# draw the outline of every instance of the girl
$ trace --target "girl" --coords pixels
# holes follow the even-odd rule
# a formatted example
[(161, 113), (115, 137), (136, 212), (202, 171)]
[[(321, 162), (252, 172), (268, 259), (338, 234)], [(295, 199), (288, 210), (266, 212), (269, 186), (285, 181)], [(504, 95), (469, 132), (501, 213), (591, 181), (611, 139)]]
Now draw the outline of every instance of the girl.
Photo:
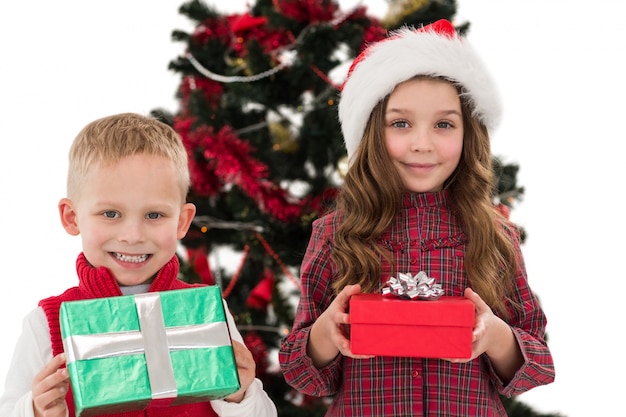
[[(554, 380), (553, 360), (544, 336), (546, 317), (528, 284), (516, 228), (494, 210), (492, 199), (494, 184), (488, 131), (497, 125), (501, 113), (496, 88), (479, 58), (465, 39), (459, 38), (449, 21), (442, 20), (415, 31), (405, 28), (368, 48), (354, 61), (342, 90), (338, 111), (350, 164), (335, 210), (314, 222), (312, 235), (301, 269), (303, 289), (292, 332), (282, 341), (279, 360), (287, 382), (303, 394), (334, 397), (326, 416), (506, 416), (499, 395), (513, 396)], [(389, 277), (404, 272), (422, 271), (436, 278), (448, 295), (464, 295), (476, 305), (471, 357), (467, 360), (358, 356), (350, 351), (348, 304), (351, 296), (360, 292), (378, 292)]]

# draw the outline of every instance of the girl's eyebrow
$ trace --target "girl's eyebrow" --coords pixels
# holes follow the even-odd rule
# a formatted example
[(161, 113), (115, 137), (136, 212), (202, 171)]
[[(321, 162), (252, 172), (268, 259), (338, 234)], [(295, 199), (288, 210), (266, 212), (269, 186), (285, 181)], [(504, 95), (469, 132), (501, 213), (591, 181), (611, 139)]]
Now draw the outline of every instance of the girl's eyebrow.
[[(458, 117), (462, 117), (462, 115), (461, 111), (454, 109), (451, 109), (447, 110), (442, 110), (436, 113), (438, 115), (444, 116), (453, 115), (457, 115)], [(406, 114), (411, 112), (410, 110), (402, 108), (388, 108), (386, 112), (386, 114), (393, 113), (397, 113), (401, 115)]]
[(458, 117), (462, 117), (462, 113), (460, 111), (453, 109), (449, 110), (447, 110), (442, 112), (443, 115), (457, 115)]

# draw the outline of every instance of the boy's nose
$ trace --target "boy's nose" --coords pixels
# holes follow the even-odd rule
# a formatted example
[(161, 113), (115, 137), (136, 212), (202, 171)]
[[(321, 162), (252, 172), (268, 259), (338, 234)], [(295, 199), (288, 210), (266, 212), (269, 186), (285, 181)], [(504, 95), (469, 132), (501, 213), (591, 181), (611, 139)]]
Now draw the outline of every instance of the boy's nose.
[(134, 244), (132, 243), (142, 242), (145, 238), (142, 224), (139, 222), (129, 221), (120, 226), (119, 240), (127, 243)]

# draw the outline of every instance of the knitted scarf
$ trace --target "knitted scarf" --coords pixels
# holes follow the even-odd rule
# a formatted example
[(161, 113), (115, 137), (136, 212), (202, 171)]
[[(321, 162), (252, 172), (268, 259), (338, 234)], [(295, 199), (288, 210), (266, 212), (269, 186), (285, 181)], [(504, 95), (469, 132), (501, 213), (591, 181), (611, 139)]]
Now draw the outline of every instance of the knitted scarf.
[[(79, 281), (79, 285), (66, 290), (63, 294), (44, 299), (39, 302), (39, 306), (43, 308), (47, 318), (50, 331), (52, 354), (55, 355), (64, 352), (59, 321), (60, 306), (62, 302), (79, 300), (121, 296), (122, 292), (115, 278), (108, 269), (103, 267), (95, 268), (90, 265), (83, 253), (78, 256), (76, 265)], [(188, 416), (217, 416), (208, 402), (166, 407), (157, 407), (142, 411), (106, 415), (106, 417), (136, 417), (140, 416), (161, 417)], [(178, 280), (179, 263), (177, 257), (175, 255), (157, 274), (148, 291), (154, 292), (181, 289), (196, 286)], [(75, 410), (71, 386), (66, 397), (70, 417), (75, 417)]]

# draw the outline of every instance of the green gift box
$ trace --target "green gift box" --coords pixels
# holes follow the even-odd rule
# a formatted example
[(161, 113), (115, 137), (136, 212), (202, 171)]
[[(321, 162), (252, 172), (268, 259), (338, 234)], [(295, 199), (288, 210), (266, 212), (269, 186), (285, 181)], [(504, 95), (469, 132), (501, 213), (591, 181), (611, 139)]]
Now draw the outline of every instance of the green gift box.
[(61, 303), (60, 325), (77, 415), (82, 417), (139, 410), (150, 407), (182, 404), (220, 399), (238, 390), (240, 386), (234, 354), (220, 290), (216, 285), (176, 290)]

